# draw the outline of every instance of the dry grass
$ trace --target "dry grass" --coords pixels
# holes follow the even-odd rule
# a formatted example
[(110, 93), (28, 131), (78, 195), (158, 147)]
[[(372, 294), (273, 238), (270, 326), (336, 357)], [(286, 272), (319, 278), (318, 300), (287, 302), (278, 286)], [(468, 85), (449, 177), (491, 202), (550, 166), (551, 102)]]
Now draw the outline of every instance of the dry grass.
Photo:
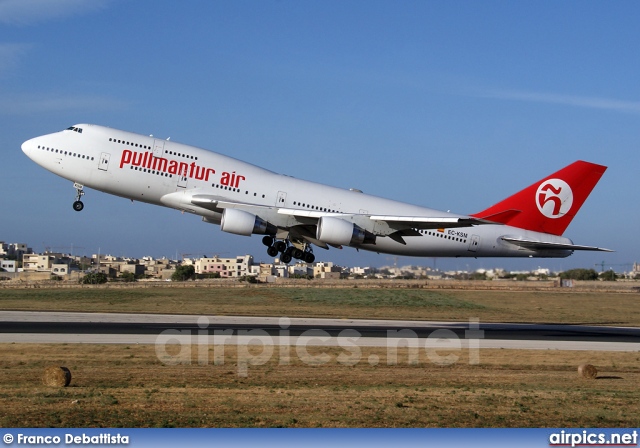
[[(383, 348), (362, 348), (362, 362), (352, 367), (338, 363), (339, 349), (314, 348), (330, 355), (329, 363), (313, 365), (294, 356), (289, 365), (282, 365), (277, 355), (261, 366), (250, 366), (247, 377), (238, 376), (236, 349), (227, 346), (223, 365), (214, 365), (212, 350), (207, 365), (164, 365), (151, 346), (1, 344), (0, 357), (0, 426), (130, 427), (183, 426), (263, 427), (282, 426), (315, 427), (560, 427), (640, 427), (639, 353), (481, 350), (480, 365), (468, 365), (465, 352), (457, 363), (447, 366), (433, 364), (423, 351), (417, 364), (409, 364), (406, 351), (397, 365), (386, 365), (387, 353)], [(465, 321), (472, 316), (484, 322), (556, 322), (640, 326), (640, 312), (637, 293), (570, 291), (499, 291), (339, 288), (231, 288), (217, 287), (179, 288), (139, 288), (51, 289), (0, 289), (0, 309), (209, 314), (449, 320)], [(43, 370), (50, 365), (67, 366), (74, 377), (69, 388), (51, 388), (41, 385)], [(598, 369), (598, 379), (590, 380), (579, 377), (577, 367), (588, 362)], [(366, 362), (376, 356), (380, 362), (374, 366)]]
[(0, 310), (32, 310), (196, 314), (225, 315), (294, 316), (351, 318), (446, 320), (466, 321), (470, 318), (478, 318), (483, 322), (517, 322), (590, 324), (640, 326), (640, 309), (637, 305), (640, 297), (638, 293), (570, 291), (533, 291), (453, 290), (354, 288), (301, 288), (255, 287), (239, 288), (202, 286), (187, 288), (165, 287), (110, 288), (0, 289)]
[[(171, 426), (182, 427), (293, 427), (559, 427), (636, 427), (640, 426), (639, 353), (482, 350), (479, 365), (469, 365), (464, 353), (458, 363), (447, 366), (432, 364), (423, 352), (418, 363), (410, 365), (405, 353), (394, 366), (387, 366), (385, 349), (363, 349), (363, 360), (375, 354), (381, 361), (375, 367), (365, 361), (354, 366), (347, 366), (336, 361), (341, 349), (315, 348), (331, 356), (328, 364), (312, 365), (294, 356), (288, 365), (281, 365), (279, 355), (260, 366), (250, 366), (247, 378), (238, 375), (235, 350), (227, 346), (223, 365), (198, 365), (195, 358), (191, 365), (168, 366), (160, 363), (152, 346), (2, 344), (0, 348), (0, 426), (127, 427)], [(41, 382), (42, 370), (50, 364), (67, 366), (74, 376), (71, 386), (63, 389), (44, 387)], [(593, 381), (580, 378), (576, 367), (586, 361), (599, 369), (599, 378)]]

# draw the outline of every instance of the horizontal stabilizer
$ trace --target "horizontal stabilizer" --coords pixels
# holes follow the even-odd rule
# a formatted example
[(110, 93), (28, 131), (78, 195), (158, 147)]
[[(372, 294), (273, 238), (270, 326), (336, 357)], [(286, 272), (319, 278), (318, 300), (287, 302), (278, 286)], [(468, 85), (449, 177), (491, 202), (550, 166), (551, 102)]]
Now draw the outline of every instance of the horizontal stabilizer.
[(491, 221), (495, 223), (508, 224), (510, 220), (516, 216), (521, 213), (521, 210), (512, 209), (485, 216), (475, 216), (478, 218), (485, 219), (483, 220)]
[(508, 237), (503, 236), (501, 239), (509, 243), (533, 250), (568, 250), (575, 251), (579, 250), (584, 251), (595, 251), (614, 252), (613, 250), (591, 246), (584, 246), (580, 245), (545, 242)]

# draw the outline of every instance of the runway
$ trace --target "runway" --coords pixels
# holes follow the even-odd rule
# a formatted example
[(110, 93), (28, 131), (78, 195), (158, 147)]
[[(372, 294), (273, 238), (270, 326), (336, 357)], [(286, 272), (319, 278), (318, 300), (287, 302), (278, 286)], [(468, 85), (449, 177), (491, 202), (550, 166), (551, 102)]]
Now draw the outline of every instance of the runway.
[(620, 351), (640, 351), (640, 328), (553, 324), (482, 323), (477, 321), (456, 322), (382, 320), (256, 317), (99, 313), (52, 312), (0, 311), (0, 343), (88, 343), (155, 344), (159, 343), (222, 344), (245, 344), (339, 346), (344, 341), (357, 346), (368, 347), (410, 346), (416, 344), (421, 347), (442, 347), (453, 343), (460, 348), (474, 347), (483, 348), (577, 350)]

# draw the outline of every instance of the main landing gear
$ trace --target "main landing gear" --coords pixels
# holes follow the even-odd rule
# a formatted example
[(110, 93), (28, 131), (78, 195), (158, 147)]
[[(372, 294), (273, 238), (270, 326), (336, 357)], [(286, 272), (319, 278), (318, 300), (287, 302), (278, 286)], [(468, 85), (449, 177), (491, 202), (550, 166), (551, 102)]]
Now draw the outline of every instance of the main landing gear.
[(276, 241), (272, 236), (264, 236), (262, 240), (263, 244), (267, 247), (267, 252), (269, 256), (274, 257), (281, 253), (280, 259), (283, 263), (287, 263), (291, 262), (293, 258), (302, 260), (307, 263), (312, 263), (315, 261), (315, 257), (309, 244), (303, 243), (303, 249), (301, 249), (292, 244), (289, 239)]
[(79, 183), (74, 183), (74, 187), (76, 190), (76, 199), (74, 203), (73, 204), (73, 209), (78, 212), (83, 210), (84, 206), (83, 202), (80, 200), (85, 193), (83, 190), (83, 185), (77, 184)]

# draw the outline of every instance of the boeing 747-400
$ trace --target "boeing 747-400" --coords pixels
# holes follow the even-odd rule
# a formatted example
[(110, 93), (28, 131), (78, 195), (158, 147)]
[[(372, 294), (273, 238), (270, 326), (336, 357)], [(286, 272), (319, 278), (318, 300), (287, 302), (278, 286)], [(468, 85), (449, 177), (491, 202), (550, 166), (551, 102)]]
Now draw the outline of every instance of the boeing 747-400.
[(77, 197), (72, 207), (77, 211), (83, 210), (84, 187), (134, 200), (172, 208), (201, 216), (204, 222), (220, 225), (222, 231), (245, 236), (260, 234), (269, 254), (288, 264), (293, 258), (314, 262), (313, 246), (324, 248), (347, 246), (385, 254), (431, 257), (567, 257), (577, 250), (609, 251), (598, 247), (577, 245), (562, 235), (605, 171), (607, 167), (583, 161), (577, 161), (481, 212), (468, 215), (450, 213), (365, 194), (357, 189), (347, 190), (282, 175), (219, 153), (175, 142), (91, 124), (78, 124), (61, 131), (31, 139), (23, 143), (22, 149), (29, 158), (49, 171), (73, 182)]

